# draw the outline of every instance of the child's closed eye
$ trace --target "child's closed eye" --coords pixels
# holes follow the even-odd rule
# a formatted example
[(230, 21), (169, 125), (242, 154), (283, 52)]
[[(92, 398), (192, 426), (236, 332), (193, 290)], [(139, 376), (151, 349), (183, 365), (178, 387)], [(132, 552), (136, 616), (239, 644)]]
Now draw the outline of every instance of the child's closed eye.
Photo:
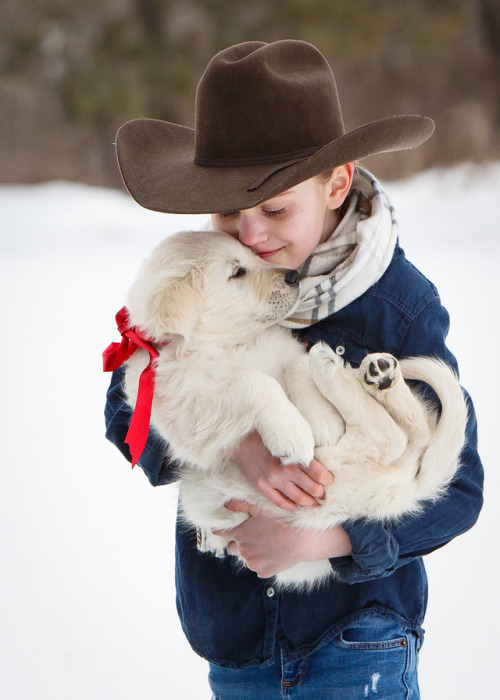
[(274, 210), (263, 210), (266, 215), (266, 216), (273, 217), (278, 217), (283, 216), (286, 212), (286, 207), (282, 207), (282, 208)]

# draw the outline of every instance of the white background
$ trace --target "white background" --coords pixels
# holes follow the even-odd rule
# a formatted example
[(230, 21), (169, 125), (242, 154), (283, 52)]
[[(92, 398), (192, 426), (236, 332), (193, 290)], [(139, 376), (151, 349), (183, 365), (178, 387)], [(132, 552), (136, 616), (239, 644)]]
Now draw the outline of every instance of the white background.
[[(139, 265), (157, 241), (175, 230), (199, 227), (207, 218), (155, 214), (142, 209), (123, 193), (64, 183), (0, 187), (0, 277), (2, 314), (1, 367), (2, 371), (0, 529), (0, 694), (6, 700), (153, 700), (209, 697), (205, 663), (192, 652), (184, 638), (176, 615), (173, 570), (176, 487), (152, 488), (138, 467), (134, 472), (104, 436), (103, 400), (109, 377), (101, 373), (101, 351), (117, 337), (114, 320)], [(500, 236), (497, 211), (500, 186), (500, 164), (432, 171), (386, 187), (396, 207), (402, 244), (409, 258), (436, 283), (453, 320), (448, 344), (460, 361), (462, 383), (474, 397), (480, 426), (480, 449), (487, 472), (486, 505), (476, 528), (426, 558), (430, 582), (430, 602), (425, 626), (427, 634), (420, 661), (423, 700), (469, 700), (480, 691), (483, 698), (496, 697), (498, 681), (495, 641), (499, 622), (497, 533), (500, 514), (495, 500), (499, 485), (497, 451), (493, 443), (498, 435), (497, 378)]]

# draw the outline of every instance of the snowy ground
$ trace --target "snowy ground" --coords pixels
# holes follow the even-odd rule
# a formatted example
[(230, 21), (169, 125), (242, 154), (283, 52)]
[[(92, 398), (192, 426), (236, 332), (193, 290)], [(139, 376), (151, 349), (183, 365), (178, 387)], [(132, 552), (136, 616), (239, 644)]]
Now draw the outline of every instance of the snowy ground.
[[(0, 689), (5, 700), (176, 700), (209, 698), (205, 663), (192, 653), (182, 635), (175, 610), (173, 575), (173, 530), (176, 496), (175, 487), (151, 488), (139, 469), (132, 471), (103, 435), (103, 404), (108, 378), (101, 373), (101, 350), (115, 337), (114, 316), (141, 261), (160, 238), (175, 230), (199, 226), (206, 218), (170, 216), (147, 212), (122, 193), (63, 183), (0, 187), (0, 249), (3, 340), (1, 350), (3, 397), (1, 416), (3, 457), (0, 515), (2, 573), (0, 577)], [(427, 558), (430, 592), (426, 642), (421, 652), (421, 685), (424, 700), (477, 698), (495, 698), (498, 686), (494, 638), (499, 623), (496, 542), (493, 538), (500, 517), (491, 497), (500, 487), (493, 441), (498, 427), (498, 410), (493, 403), (496, 376), (493, 352), (499, 347), (498, 317), (500, 232), (494, 211), (500, 188), (500, 163), (480, 169), (472, 166), (433, 171), (387, 188), (397, 209), (403, 247), (409, 256), (437, 285), (453, 319), (449, 343), (461, 363), (462, 381), (474, 397), (479, 418), (481, 452), (487, 471), (487, 504), (475, 529)]]

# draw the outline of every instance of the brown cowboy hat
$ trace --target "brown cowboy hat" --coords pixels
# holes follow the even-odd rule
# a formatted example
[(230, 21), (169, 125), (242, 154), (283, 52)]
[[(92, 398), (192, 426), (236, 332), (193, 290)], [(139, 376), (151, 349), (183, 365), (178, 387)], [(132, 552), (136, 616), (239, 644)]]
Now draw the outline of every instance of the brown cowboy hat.
[(434, 121), (418, 114), (394, 116), (372, 122), (345, 133), (335, 80), (331, 68), (321, 53), (311, 44), (295, 40), (282, 40), (271, 43), (245, 42), (220, 51), (209, 63), (197, 88), (195, 129), (159, 120), (142, 118), (127, 122), (118, 131), (116, 144), (119, 164), (126, 187), (137, 202), (148, 209), (173, 213), (213, 213), (250, 208), (330, 168), (378, 153), (416, 147), (430, 137), (434, 129)]

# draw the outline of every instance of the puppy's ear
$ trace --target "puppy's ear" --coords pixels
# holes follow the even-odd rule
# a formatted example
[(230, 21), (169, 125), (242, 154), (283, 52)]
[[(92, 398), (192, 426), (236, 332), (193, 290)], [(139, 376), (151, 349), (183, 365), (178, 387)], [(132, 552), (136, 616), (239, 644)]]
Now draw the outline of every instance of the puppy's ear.
[(200, 272), (194, 269), (181, 278), (168, 279), (156, 292), (149, 300), (148, 317), (152, 319), (155, 329), (155, 337), (163, 339), (175, 344), (176, 356), (180, 357), (189, 345), (194, 327), (201, 311), (202, 291), (202, 280)]

